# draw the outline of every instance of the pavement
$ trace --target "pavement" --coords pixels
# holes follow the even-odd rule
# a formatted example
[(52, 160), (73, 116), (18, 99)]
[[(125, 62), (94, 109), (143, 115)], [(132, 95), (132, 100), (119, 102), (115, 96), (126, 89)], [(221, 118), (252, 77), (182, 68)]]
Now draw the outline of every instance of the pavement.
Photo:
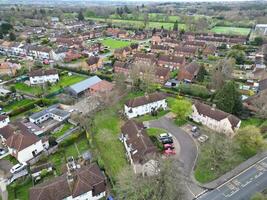
[(226, 182), (215, 189), (204, 194), (200, 196), (197, 200), (249, 200), (253, 194), (257, 192), (261, 192), (265, 189), (267, 188), (267, 157), (265, 157), (236, 176)]
[(192, 174), (197, 158), (198, 152), (198, 148), (192, 137), (187, 133), (183, 130), (175, 125), (171, 120), (165, 117), (160, 118), (160, 119), (147, 122), (146, 121), (146, 126), (149, 127), (160, 128), (164, 129), (170, 133), (176, 138), (179, 143), (180, 149), (179, 158), (178, 156), (179, 161), (183, 164), (184, 173), (187, 178), (186, 185), (188, 191), (187, 196), (188, 199), (192, 199), (196, 198), (197, 195), (204, 192), (204, 190), (195, 183), (192, 178)]

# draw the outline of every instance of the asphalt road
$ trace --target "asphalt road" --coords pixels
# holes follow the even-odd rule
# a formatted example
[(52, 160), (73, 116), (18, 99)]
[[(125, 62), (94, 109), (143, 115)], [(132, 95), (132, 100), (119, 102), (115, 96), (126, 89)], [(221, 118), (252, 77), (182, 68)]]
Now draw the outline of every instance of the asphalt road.
[(161, 128), (164, 129), (170, 133), (174, 136), (175, 136), (178, 141), (180, 146), (180, 150), (179, 159), (180, 161), (183, 165), (184, 172), (188, 179), (188, 181), (186, 184), (187, 188), (189, 192), (188, 195), (188, 199), (192, 199), (194, 198), (204, 190), (201, 188), (196, 184), (192, 181), (192, 177), (191, 177), (193, 169), (194, 168), (198, 152), (197, 146), (193, 140), (190, 135), (180, 128), (175, 125), (171, 120), (164, 117), (158, 120), (150, 121), (148, 124), (149, 127)]
[(257, 192), (260, 192), (267, 188), (267, 157), (264, 158), (264, 159), (258, 162), (242, 172), (240, 174), (233, 178), (228, 181), (217, 188), (205, 194), (198, 198), (198, 200), (249, 200), (251, 196)]

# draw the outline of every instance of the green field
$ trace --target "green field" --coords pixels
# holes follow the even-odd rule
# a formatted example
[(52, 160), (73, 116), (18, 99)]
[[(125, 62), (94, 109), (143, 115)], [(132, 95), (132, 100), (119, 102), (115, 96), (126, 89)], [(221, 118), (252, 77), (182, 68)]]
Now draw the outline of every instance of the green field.
[(103, 45), (109, 47), (111, 49), (115, 49), (122, 48), (128, 46), (133, 42), (129, 41), (123, 41), (109, 38), (105, 38), (105, 39), (99, 41), (103, 44)]
[[(140, 28), (144, 26), (144, 22), (143, 21), (135, 20), (130, 20), (112, 19), (108, 19), (107, 22), (112, 22), (110, 23), (122, 26), (128, 26)], [(149, 22), (148, 24), (148, 28), (152, 29), (155, 28), (161, 28), (163, 25), (163, 28), (168, 29), (172, 29), (174, 24), (175, 23), (169, 22)], [(96, 21), (100, 21), (105, 22), (105, 19), (101, 18), (88, 18), (88, 19)], [(183, 24), (178, 24), (179, 28), (185, 28), (185, 25)]]
[(243, 35), (245, 36), (249, 34), (250, 30), (250, 28), (246, 28), (232, 27), (216, 26), (212, 29), (211, 30), (212, 32), (220, 34), (238, 35)]
[(36, 95), (38, 95), (44, 93), (48, 94), (59, 90), (62, 88), (67, 87), (71, 85), (79, 82), (86, 79), (86, 77), (85, 76), (73, 75), (71, 76), (60, 76), (60, 78), (59, 82), (45, 89), (41, 89), (43, 88), (40, 86), (32, 86), (26, 85), (26, 84), (21, 82), (17, 83), (14, 84), (16, 90), (31, 94)]

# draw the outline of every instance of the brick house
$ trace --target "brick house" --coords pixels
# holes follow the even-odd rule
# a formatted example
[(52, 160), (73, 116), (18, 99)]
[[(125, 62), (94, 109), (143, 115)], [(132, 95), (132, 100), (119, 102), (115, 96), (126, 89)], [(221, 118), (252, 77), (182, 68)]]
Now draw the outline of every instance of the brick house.
[(103, 67), (103, 63), (101, 58), (96, 56), (90, 56), (87, 61), (87, 68), (90, 72), (94, 72)]
[(177, 69), (184, 66), (186, 62), (185, 57), (181, 57), (170, 55), (160, 55), (158, 59), (158, 65), (162, 67), (167, 67), (171, 70)]

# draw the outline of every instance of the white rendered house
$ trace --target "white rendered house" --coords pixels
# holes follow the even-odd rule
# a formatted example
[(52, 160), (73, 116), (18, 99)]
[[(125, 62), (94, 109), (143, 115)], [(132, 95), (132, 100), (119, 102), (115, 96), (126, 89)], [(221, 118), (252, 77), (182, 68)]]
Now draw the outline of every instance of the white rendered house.
[(138, 97), (130, 100), (125, 103), (124, 108), (124, 112), (125, 114), (129, 119), (150, 113), (159, 109), (161, 109), (165, 110), (167, 107), (166, 97), (161, 93), (154, 93), (152, 94), (146, 95), (142, 97)]
[(54, 83), (58, 82), (59, 80), (59, 76), (57, 70), (53, 69), (45, 70), (40, 69), (42, 70), (36, 70), (29, 73), (30, 84), (31, 83), (33, 85), (38, 84), (42, 84), (47, 82)]
[(4, 115), (0, 115), (0, 128), (2, 128), (8, 125), (10, 121), (9, 117)]
[(214, 108), (208, 105), (198, 102), (197, 102), (191, 106), (193, 111), (191, 115), (192, 120), (198, 123), (200, 123), (218, 132), (223, 133), (228, 136), (233, 137), (235, 134), (236, 130), (238, 130), (241, 124), (241, 120), (235, 116), (233, 115)]

